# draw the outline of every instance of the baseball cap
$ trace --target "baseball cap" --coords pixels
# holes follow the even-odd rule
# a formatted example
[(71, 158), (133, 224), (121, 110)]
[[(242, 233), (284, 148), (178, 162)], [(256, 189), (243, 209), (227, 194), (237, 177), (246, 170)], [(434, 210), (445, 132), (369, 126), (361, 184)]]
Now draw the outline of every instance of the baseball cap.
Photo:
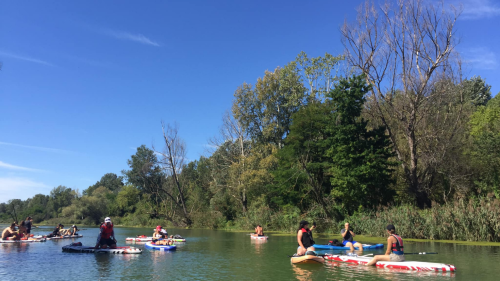
[(111, 224), (111, 220), (110, 217), (106, 217), (105, 219), (105, 223), (110, 222)]

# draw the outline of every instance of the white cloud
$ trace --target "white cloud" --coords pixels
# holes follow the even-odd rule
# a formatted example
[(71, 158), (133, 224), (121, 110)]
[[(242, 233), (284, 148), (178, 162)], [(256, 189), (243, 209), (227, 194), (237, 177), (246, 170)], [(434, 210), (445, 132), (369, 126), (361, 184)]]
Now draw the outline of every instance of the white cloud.
[(479, 47), (477, 48), (471, 48), (467, 50), (463, 53), (465, 58), (466, 62), (471, 64), (473, 67), (481, 69), (496, 69), (498, 66), (498, 60), (496, 54), (487, 48), (483, 47)]
[(14, 165), (10, 164), (0, 161), (0, 168), (3, 168), (11, 170), (29, 171), (34, 172), (42, 172), (43, 170), (28, 168)]
[(36, 182), (26, 178), (8, 177), (0, 177), (0, 202), (6, 202), (11, 199), (19, 199), (24, 200), (28, 198), (32, 197), (36, 194), (41, 193), (47, 193), (49, 186), (46, 185), (40, 182)]
[(73, 153), (70, 151), (59, 149), (49, 148), (43, 147), (33, 146), (18, 144), (11, 143), (5, 142), (0, 142), (0, 145), (13, 146), (27, 148), (32, 149), (49, 152), (62, 153)]
[(463, 10), (462, 17), (464, 19), (474, 19), (487, 18), (496, 16), (500, 15), (500, 6), (497, 2), (489, 0), (463, 0), (459, 2), (461, 2), (463, 6)]
[(126, 40), (140, 43), (157, 47), (161, 46), (156, 42), (141, 34), (134, 34), (127, 32), (123, 31), (119, 31), (107, 29), (103, 31), (109, 35), (118, 39)]
[(1, 51), (0, 52), (0, 56), (3, 56), (12, 58), (26, 61), (35, 63), (42, 64), (50, 66), (54, 66), (54, 65), (46, 61), (34, 58), (23, 56), (18, 55)]

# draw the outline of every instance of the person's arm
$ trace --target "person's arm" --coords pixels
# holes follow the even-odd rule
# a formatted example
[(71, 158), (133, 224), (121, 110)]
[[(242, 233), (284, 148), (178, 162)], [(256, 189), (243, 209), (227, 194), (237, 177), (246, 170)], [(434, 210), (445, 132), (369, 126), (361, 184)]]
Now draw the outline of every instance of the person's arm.
[(392, 241), (393, 237), (392, 236), (388, 238), (387, 243), (388, 241), (387, 249), (385, 255), (390, 255), (392, 246)]
[(355, 237), (356, 235), (352, 230), (348, 231), (350, 232), (352, 237)]
[(98, 235), (95, 248), (98, 248), (100, 244), (101, 236), (101, 235), (103, 231), (102, 227), (101, 229), (100, 227), (100, 231)]
[(302, 232), (303, 231), (299, 230), (297, 236), (297, 241), (300, 247), (305, 248), (303, 244), (302, 243)]
[(115, 237), (114, 229), (113, 228), (111, 235), (113, 238), (114, 243), (115, 243), (116, 245), (117, 241)]
[(345, 237), (347, 233), (348, 232), (344, 229), (342, 229), (341, 232), (342, 237), (345, 238)]

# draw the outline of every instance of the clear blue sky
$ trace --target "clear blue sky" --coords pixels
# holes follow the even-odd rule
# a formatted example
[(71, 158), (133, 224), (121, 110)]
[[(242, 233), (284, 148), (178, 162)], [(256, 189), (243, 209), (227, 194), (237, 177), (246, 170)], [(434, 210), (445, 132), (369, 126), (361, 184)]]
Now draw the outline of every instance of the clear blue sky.
[[(235, 89), (244, 82), (254, 83), (264, 72), (292, 61), (301, 50), (315, 57), (327, 52), (337, 55), (343, 51), (338, 30), (346, 17), (351, 20), (355, 19), (356, 8), (362, 1), (214, 1), (1, 1), (0, 6), (0, 62), (4, 63), (0, 75), (0, 203), (15, 198), (25, 199), (37, 193), (48, 194), (54, 186), (64, 185), (81, 191), (97, 181), (107, 172), (118, 173), (127, 168), (126, 161), (141, 144), (161, 146), (161, 121), (179, 124), (181, 136), (186, 140), (189, 159), (194, 160), (204, 154), (207, 140), (217, 133), (223, 113), (230, 108)], [(500, 90), (500, 30), (500, 1), (466, 0), (463, 19), (457, 25), (462, 39), (458, 49), (470, 64), (466, 75), (481, 75), (493, 88), (494, 94)]]

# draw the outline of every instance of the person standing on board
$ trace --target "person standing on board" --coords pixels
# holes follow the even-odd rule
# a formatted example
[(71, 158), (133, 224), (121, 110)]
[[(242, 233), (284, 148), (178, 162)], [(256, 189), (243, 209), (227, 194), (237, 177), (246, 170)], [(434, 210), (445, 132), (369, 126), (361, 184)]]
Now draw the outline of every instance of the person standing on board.
[(391, 224), (386, 227), (389, 236), (387, 241), (388, 243), (387, 249), (385, 255), (377, 255), (366, 265), (369, 266), (375, 265), (379, 261), (401, 262), (405, 261), (404, 250), (403, 240), (400, 236), (396, 234), (394, 225)]
[(313, 225), (310, 229), (308, 221), (302, 220), (299, 225), (299, 229), (297, 233), (297, 241), (299, 246), (297, 250), (297, 256), (301, 256), (306, 254), (306, 253), (311, 251), (315, 251), (315, 248), (313, 246), (315, 243), (313, 239), (312, 232), (312, 231), (317, 226)]
[(99, 246), (103, 249), (107, 249), (108, 247), (112, 249), (117, 249), (116, 245), (117, 241), (116, 241), (114, 232), (113, 225), (110, 218), (106, 217), (104, 222), (100, 227), (100, 231), (97, 240), (95, 248), (99, 248)]
[(363, 251), (363, 247), (361, 243), (358, 242), (353, 240), (353, 239), (355, 236), (355, 234), (350, 227), (350, 225), (349, 223), (345, 223), (345, 228), (341, 230), (341, 234), (343, 238), (343, 242), (342, 242), (345, 247), (349, 247), (352, 253), (353, 251), (354, 253), (354, 247), (358, 247), (361, 253)]
[(33, 221), (31, 217), (29, 215), (24, 222), (25, 224), (27, 234), (30, 235), (31, 229), (33, 226)]

